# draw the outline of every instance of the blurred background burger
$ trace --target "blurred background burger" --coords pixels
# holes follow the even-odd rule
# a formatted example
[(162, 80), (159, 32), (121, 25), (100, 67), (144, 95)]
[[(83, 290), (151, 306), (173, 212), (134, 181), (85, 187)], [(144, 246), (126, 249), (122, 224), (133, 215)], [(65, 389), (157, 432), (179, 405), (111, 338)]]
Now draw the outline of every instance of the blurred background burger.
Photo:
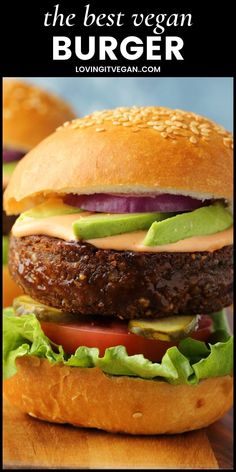
[[(2, 189), (4, 191), (9, 181), (13, 171), (18, 161), (29, 151), (36, 145), (55, 130), (58, 126), (68, 120), (74, 119), (74, 113), (71, 107), (63, 100), (42, 88), (23, 81), (10, 79), (3, 79), (3, 178)], [(4, 306), (10, 305), (15, 295), (21, 292), (9, 275), (7, 264), (8, 236), (11, 228), (17, 216), (7, 216), (3, 209), (2, 221), (3, 225), (3, 302)]]

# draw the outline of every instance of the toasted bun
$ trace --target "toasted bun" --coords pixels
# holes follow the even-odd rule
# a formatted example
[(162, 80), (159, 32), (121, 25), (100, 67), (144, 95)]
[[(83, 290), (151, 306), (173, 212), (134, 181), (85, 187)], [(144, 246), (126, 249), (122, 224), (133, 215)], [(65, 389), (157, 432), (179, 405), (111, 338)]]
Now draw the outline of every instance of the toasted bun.
[(5, 209), (9, 214), (21, 212), (42, 201), (47, 197), (67, 193), (88, 194), (105, 192), (114, 193), (135, 193), (164, 192), (194, 196), (200, 198), (224, 198), (231, 201), (232, 195), (232, 138), (231, 134), (208, 119), (189, 112), (156, 107), (134, 108), (120, 108), (109, 111), (96, 112), (84, 118), (75, 120), (61, 128), (33, 149), (17, 166), (5, 195)]
[(75, 116), (71, 108), (62, 100), (50, 93), (45, 91), (38, 87), (17, 80), (5, 79), (3, 82), (3, 146), (5, 147), (27, 151), (29, 150), (54, 131), (58, 126), (66, 121), (74, 118)]
[(97, 428), (112, 432), (123, 432), (133, 434), (153, 434), (178, 433), (192, 430), (207, 426), (221, 417), (232, 406), (232, 394), (233, 382), (230, 376), (207, 379), (195, 386), (183, 385), (174, 386), (162, 381), (145, 380), (123, 376), (118, 377), (107, 375), (97, 368), (76, 368), (50, 364), (47, 360), (26, 356), (17, 360), (18, 373), (4, 382), (4, 392), (7, 398), (24, 412), (43, 420), (59, 423), (69, 423), (77, 426)]
[(2, 269), (3, 271), (2, 273), (3, 277), (3, 307), (8, 307), (12, 305), (14, 298), (18, 296), (23, 294), (23, 292), (21, 288), (15, 283), (11, 276), (7, 265), (4, 265)]

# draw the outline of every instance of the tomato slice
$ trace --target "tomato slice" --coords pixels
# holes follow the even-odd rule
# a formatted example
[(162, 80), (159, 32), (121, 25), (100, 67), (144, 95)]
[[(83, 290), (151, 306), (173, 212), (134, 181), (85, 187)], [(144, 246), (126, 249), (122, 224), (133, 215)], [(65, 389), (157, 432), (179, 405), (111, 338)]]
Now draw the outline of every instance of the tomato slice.
[[(168, 348), (173, 346), (177, 346), (179, 342), (171, 342), (155, 340), (150, 339), (128, 332), (127, 322), (119, 321), (113, 321), (108, 323), (85, 322), (71, 323), (70, 324), (47, 322), (41, 322), (42, 329), (48, 338), (56, 344), (62, 345), (67, 354), (73, 354), (79, 346), (96, 347), (100, 350), (100, 356), (103, 356), (106, 348), (121, 345), (125, 346), (129, 355), (142, 354), (148, 359), (152, 361), (160, 361)], [(203, 341), (207, 341), (211, 333), (212, 321), (210, 317), (203, 315), (199, 321), (198, 330), (191, 334), (192, 338)]]

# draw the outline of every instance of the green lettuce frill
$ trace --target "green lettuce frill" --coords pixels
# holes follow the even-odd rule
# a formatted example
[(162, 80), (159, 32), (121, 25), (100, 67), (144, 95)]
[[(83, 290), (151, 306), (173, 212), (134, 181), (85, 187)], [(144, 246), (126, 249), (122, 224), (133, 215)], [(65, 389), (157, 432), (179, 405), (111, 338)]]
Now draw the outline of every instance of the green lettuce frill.
[(167, 350), (162, 359), (161, 363), (153, 363), (140, 354), (131, 356), (128, 355), (124, 346), (109, 347), (103, 357), (99, 357), (99, 349), (80, 346), (73, 355), (69, 356), (64, 352), (63, 348), (50, 342), (43, 332), (39, 322), (34, 314), (15, 316), (13, 308), (6, 308), (3, 315), (3, 351), (4, 377), (8, 378), (16, 373), (16, 358), (27, 355), (35, 356), (46, 359), (52, 363), (61, 363), (68, 366), (86, 368), (98, 367), (107, 374), (116, 375), (134, 376), (146, 379), (164, 380), (172, 384), (196, 384), (203, 379), (231, 374), (233, 367), (233, 337), (229, 335), (223, 312), (213, 315), (214, 333), (214, 344), (206, 343), (189, 338), (182, 340), (177, 347), (172, 347)]

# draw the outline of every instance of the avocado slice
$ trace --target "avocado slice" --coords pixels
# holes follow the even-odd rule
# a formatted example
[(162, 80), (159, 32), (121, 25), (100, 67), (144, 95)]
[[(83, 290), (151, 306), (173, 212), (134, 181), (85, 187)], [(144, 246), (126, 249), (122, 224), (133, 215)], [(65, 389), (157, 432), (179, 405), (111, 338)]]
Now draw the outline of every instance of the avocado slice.
[(200, 208), (194, 211), (177, 215), (159, 222), (154, 222), (150, 228), (143, 242), (144, 245), (149, 246), (154, 246), (168, 244), (172, 243), (195, 236), (208, 235), (222, 231), (228, 228), (232, 225), (233, 219), (231, 214), (220, 202), (212, 205)]
[(2, 241), (2, 261), (3, 265), (6, 265), (8, 261), (8, 254), (9, 238), (7, 236), (3, 236)]
[(82, 210), (76, 207), (73, 207), (64, 203), (62, 199), (58, 198), (50, 198), (44, 202), (21, 214), (18, 220), (20, 221), (26, 218), (34, 218), (36, 219), (41, 218), (45, 218), (65, 214), (69, 214), (80, 213)]
[(7, 163), (3, 163), (3, 175), (6, 176), (10, 177), (14, 170), (18, 162), (19, 161), (14, 161)]
[(22, 295), (14, 299), (13, 303), (13, 307), (17, 316), (25, 315), (30, 314), (34, 314), (39, 321), (43, 321), (60, 323), (66, 323), (79, 321), (77, 316), (70, 313), (64, 313), (59, 309), (49, 306), (43, 304), (35, 300), (27, 295)]
[(166, 341), (174, 341), (179, 340), (186, 337), (197, 328), (199, 316), (197, 314), (192, 316), (175, 316), (157, 319), (151, 321), (144, 319), (135, 319), (130, 321), (128, 325), (128, 329), (131, 333), (139, 335), (150, 339)]
[(153, 222), (162, 220), (168, 217), (171, 213), (159, 213), (154, 212), (150, 213), (143, 213), (121, 214), (97, 214), (82, 218), (72, 223), (74, 233), (77, 238), (86, 240), (96, 238), (100, 238), (125, 233), (140, 230), (148, 229)]

